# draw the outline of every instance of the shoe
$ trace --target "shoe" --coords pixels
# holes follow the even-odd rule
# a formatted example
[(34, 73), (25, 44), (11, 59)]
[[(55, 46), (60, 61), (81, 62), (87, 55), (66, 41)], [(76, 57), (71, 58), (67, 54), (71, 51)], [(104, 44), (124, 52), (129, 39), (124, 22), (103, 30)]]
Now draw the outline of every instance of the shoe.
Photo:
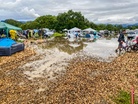
[(118, 52), (116, 48), (115, 52), (117, 53)]

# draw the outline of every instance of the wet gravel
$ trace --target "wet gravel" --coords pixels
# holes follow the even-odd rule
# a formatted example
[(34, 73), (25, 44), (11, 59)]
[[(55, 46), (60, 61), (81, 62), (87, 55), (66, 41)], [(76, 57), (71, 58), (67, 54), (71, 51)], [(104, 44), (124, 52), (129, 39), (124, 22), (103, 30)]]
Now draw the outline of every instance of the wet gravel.
[(10, 57), (0, 57), (0, 103), (3, 104), (114, 104), (113, 100), (110, 98), (115, 96), (120, 90), (124, 90), (128, 92), (130, 92), (130, 90), (132, 86), (133, 85), (135, 89), (135, 93), (138, 93), (138, 79), (137, 74), (138, 76), (138, 54), (137, 52), (127, 53), (114, 59), (112, 62), (106, 62), (98, 61), (97, 59), (90, 56), (85, 56), (83, 55), (70, 60), (68, 65), (66, 67), (65, 65), (66, 71), (61, 72), (64, 74), (62, 74), (57, 72), (53, 75), (57, 76), (59, 76), (52, 80), (50, 80), (46, 77), (33, 78), (33, 79), (29, 80), (27, 75), (25, 74), (24, 73), (24, 69), (20, 68), (20, 66), (21, 66), (32, 61), (41, 59), (41, 56), (34, 57), (37, 59), (31, 58), (36, 54), (33, 50), (27, 49), (23, 52), (20, 52), (15, 54)]

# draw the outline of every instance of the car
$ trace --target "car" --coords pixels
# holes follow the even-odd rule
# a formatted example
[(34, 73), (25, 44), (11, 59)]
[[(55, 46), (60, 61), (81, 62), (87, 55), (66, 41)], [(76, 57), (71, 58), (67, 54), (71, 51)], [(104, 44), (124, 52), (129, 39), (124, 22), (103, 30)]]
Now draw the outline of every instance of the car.
[(136, 32), (131, 31), (133, 32), (128, 32), (127, 34), (127, 38), (131, 40), (136, 38), (137, 35), (138, 37), (138, 33)]
[(54, 32), (52, 31), (48, 31), (47, 30), (46, 35), (50, 36), (54, 34)]
[(47, 28), (43, 28), (43, 29), (45, 33), (45, 35), (49, 36), (48, 37), (54, 34), (54, 32)]

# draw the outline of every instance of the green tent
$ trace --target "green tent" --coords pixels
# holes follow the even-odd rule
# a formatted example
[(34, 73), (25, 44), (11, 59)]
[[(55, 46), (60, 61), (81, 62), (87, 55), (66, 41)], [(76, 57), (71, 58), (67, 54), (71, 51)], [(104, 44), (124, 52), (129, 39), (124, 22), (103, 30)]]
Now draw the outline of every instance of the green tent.
[(8, 24), (4, 22), (0, 22), (0, 29), (2, 29), (6, 30), (6, 35), (8, 38), (8, 34), (9, 30), (23, 30), (21, 28)]

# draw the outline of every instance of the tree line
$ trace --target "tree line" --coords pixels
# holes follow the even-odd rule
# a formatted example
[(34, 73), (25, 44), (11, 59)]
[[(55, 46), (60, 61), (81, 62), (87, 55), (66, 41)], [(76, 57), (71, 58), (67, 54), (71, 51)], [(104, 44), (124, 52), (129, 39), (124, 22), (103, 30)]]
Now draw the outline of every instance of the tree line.
[[(90, 27), (96, 30), (101, 30), (118, 31), (124, 29), (126, 29), (121, 25), (105, 24), (96, 24), (90, 21), (81, 14), (81, 12), (74, 12), (73, 10), (69, 10), (69, 11), (62, 13), (60, 13), (56, 16), (51, 15), (47, 15), (41, 16), (37, 18), (33, 21), (29, 21), (25, 23), (20, 22), (12, 19), (9, 19), (5, 20), (5, 22), (15, 26), (21, 27), (23, 30), (30, 29), (35, 29), (46, 28), (53, 29), (57, 31), (62, 31), (64, 29), (70, 29), (74, 27), (79, 27), (77, 28), (83, 29), (90, 28)], [(127, 28), (134, 29), (138, 27), (138, 26), (132, 26), (130, 27)]]

